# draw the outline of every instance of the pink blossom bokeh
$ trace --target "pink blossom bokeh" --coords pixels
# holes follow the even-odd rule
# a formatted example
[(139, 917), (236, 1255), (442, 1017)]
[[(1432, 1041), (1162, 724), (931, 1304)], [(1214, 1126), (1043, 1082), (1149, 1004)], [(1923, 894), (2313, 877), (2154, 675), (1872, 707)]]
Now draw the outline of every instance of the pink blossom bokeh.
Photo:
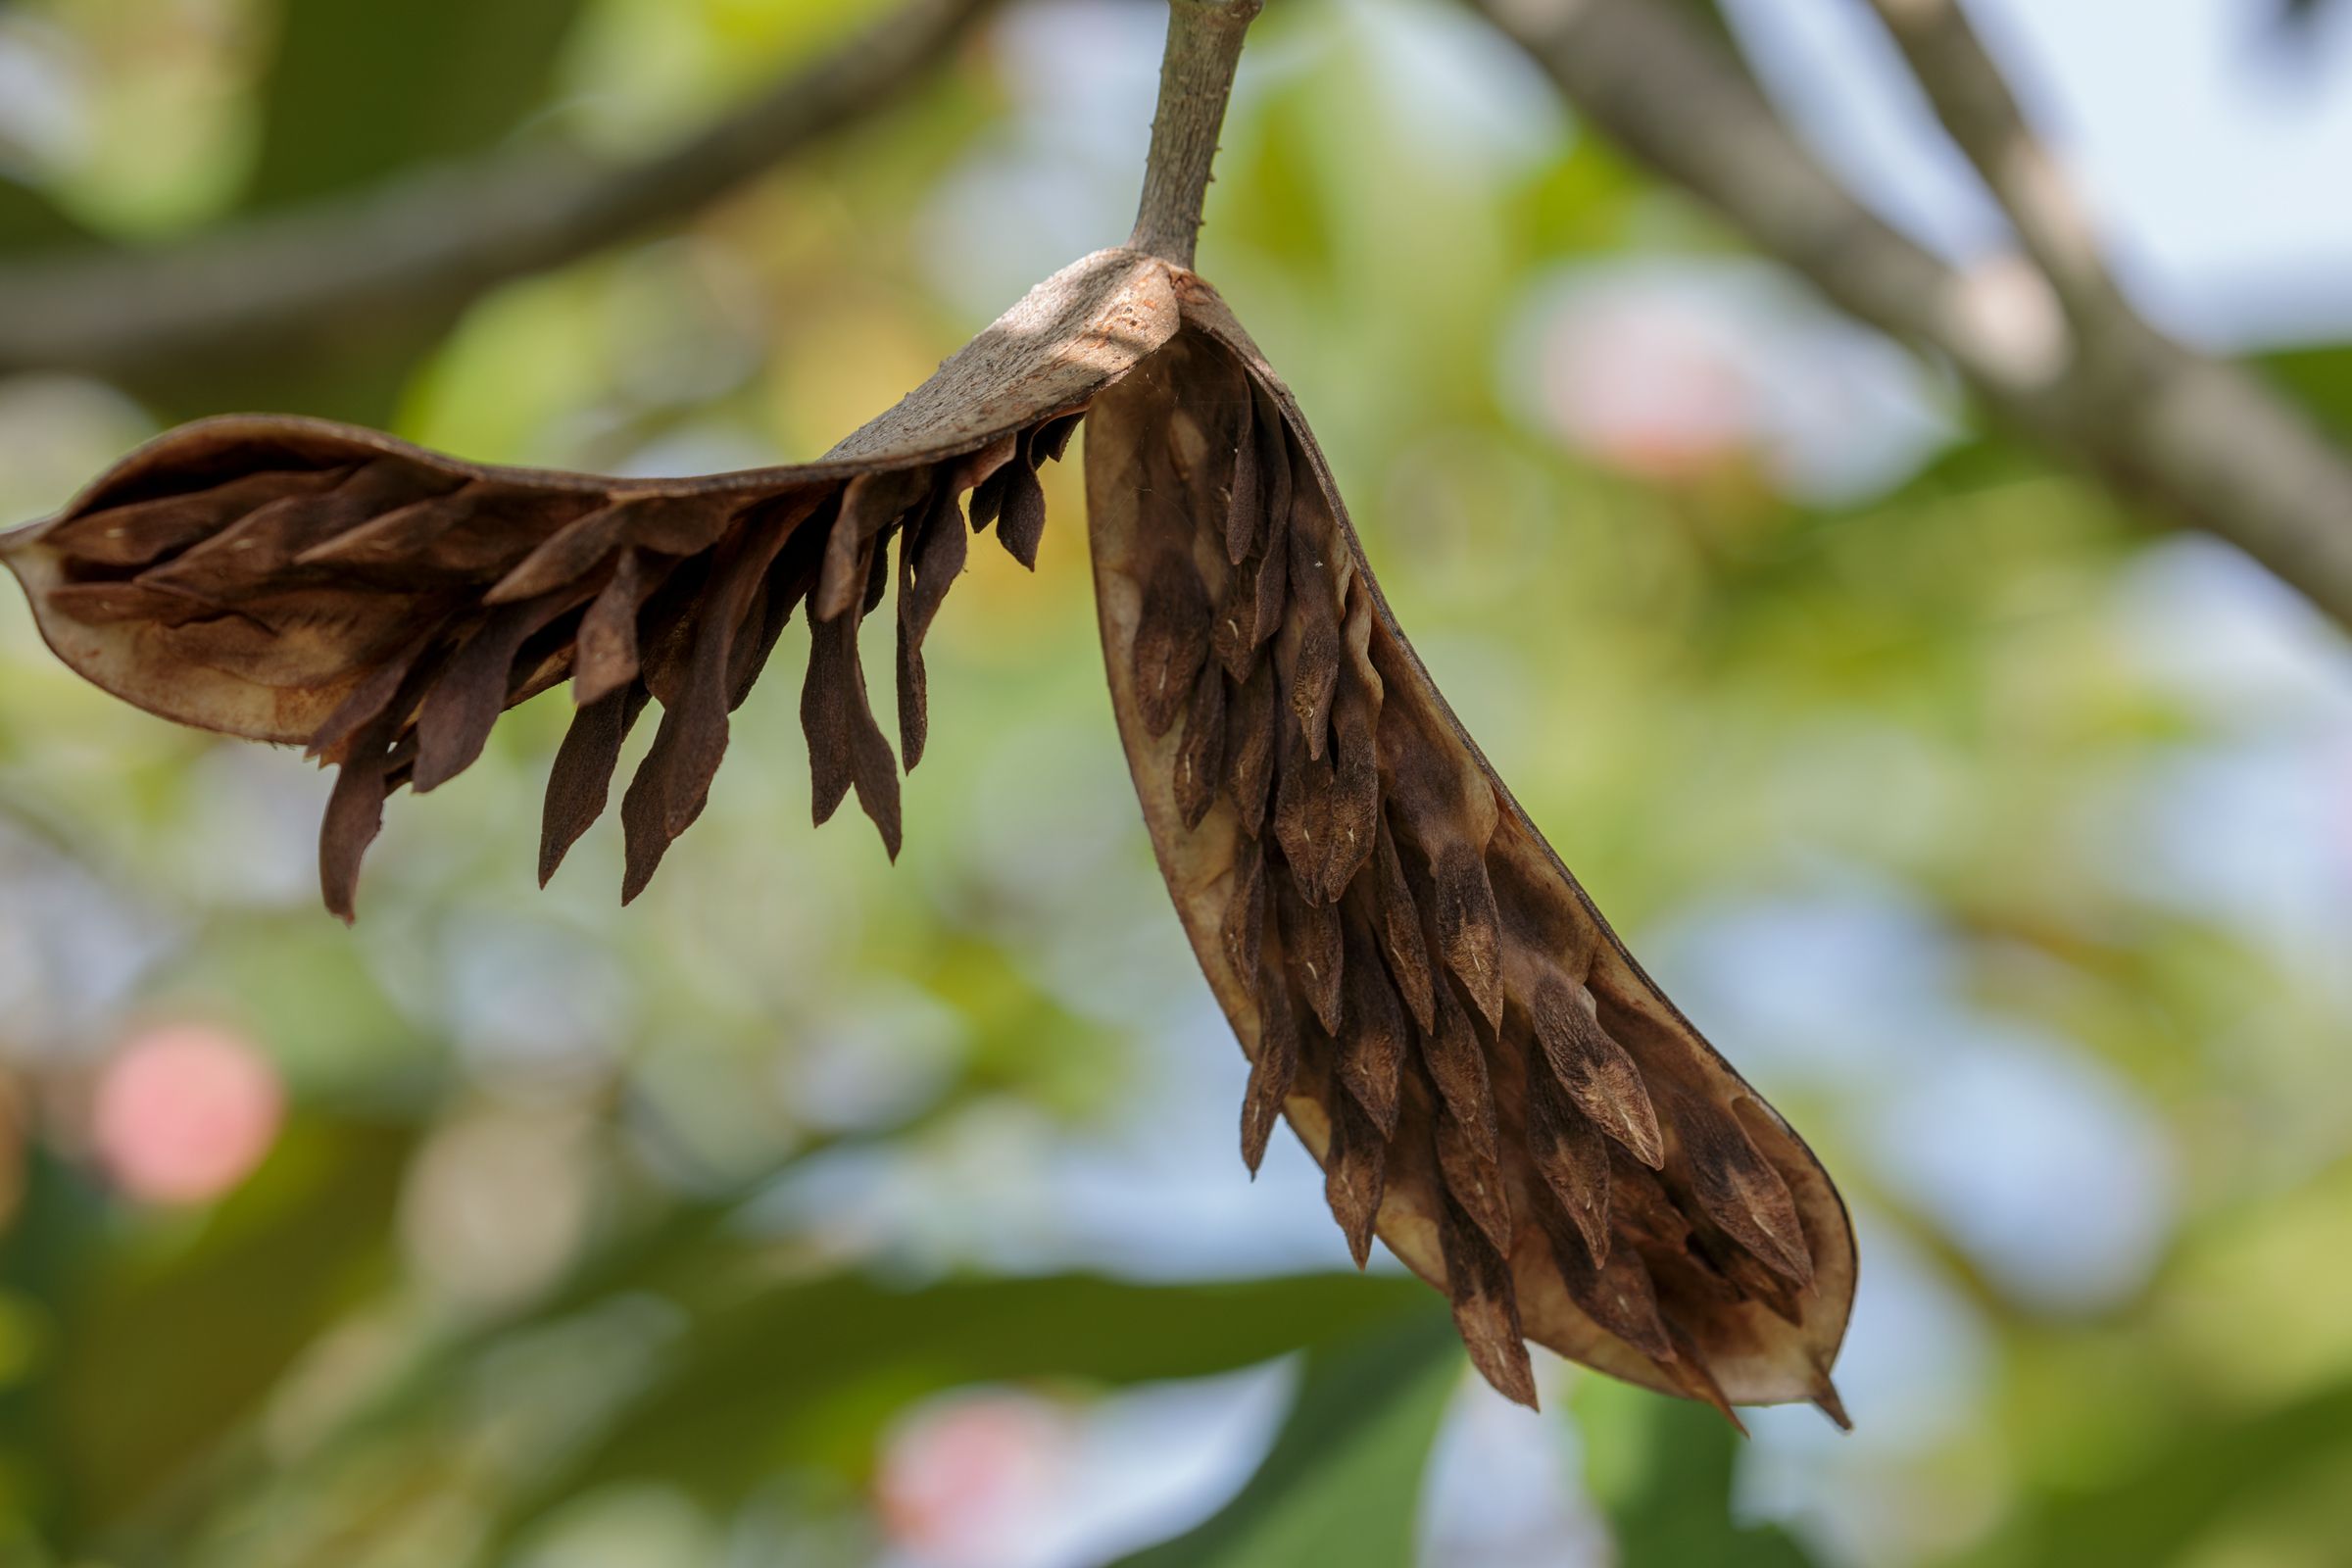
[(95, 1152), (106, 1172), (125, 1195), (144, 1202), (178, 1206), (208, 1202), (234, 1189), (259, 1165), (275, 1141), (284, 1111), (284, 1091), (273, 1065), (250, 1040), (226, 1028), (197, 1023), (166, 1023), (143, 1028), (126, 1039), (102, 1070), (96, 1088), (91, 1126)]

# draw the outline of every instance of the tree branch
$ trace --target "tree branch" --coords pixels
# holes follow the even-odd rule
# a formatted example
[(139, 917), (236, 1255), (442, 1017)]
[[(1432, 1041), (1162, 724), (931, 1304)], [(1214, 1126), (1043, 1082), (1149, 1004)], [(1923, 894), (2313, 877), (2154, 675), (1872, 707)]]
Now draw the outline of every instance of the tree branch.
[[(2021, 256), (1997, 257), (1961, 270), (1930, 253), (1866, 210), (1788, 129), (1722, 45), (1673, 9), (1645, 0), (1472, 0), (1546, 72), (1588, 120), (1651, 170), (1703, 199), (1761, 249), (1800, 272), (1848, 313), (1886, 332), (1947, 356), (2005, 422), (2246, 551), (2346, 626), (2352, 626), (2352, 464), (2300, 414), (2241, 369), (2191, 352), (2148, 328), (2115, 297), (2115, 311), (2096, 302), (2103, 283), (2067, 259), (2064, 223), (2004, 176), (2034, 217), (2017, 221), (2064, 277), (2064, 291)], [(2059, 310), (2061, 299), (2077, 323), (2107, 334), (2097, 355), (2075, 355)]]
[(1261, 10), (1261, 0), (1170, 0), (1170, 21), (1152, 136), (1131, 247), (1191, 268), (1219, 136), (1247, 29)]
[(401, 179), (380, 189), (252, 221), (152, 251), (67, 252), (0, 265), (0, 373), (52, 368), (121, 374), (304, 343), (357, 323), (377, 332), (443, 316), (504, 281), (551, 268), (700, 209), (809, 144), (875, 112), (941, 58), (992, 0), (909, 0), (902, 9), (667, 153), (631, 166), (606, 167), (570, 147), (534, 146)]
[(2130, 306), (2106, 270), (2088, 211), (2050, 153), (2032, 132), (2010, 85), (1955, 0), (1870, 0), (1946, 129), (2009, 218), (2026, 252), (2043, 271), (2085, 338), (2132, 318)]

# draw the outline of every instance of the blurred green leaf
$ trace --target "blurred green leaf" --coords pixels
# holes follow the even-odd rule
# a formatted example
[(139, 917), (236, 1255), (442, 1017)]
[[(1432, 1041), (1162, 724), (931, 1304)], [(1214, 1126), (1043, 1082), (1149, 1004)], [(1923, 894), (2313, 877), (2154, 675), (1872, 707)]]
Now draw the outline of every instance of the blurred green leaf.
[(74, 244), (90, 240), (89, 231), (51, 202), (42, 192), (0, 174), (0, 253), (29, 251)]
[(1716, 1410), (1693, 1402), (1666, 1398), (1595, 1378), (1581, 1386), (1577, 1403), (1587, 1439), (1588, 1484), (1610, 1521), (1623, 1568), (1813, 1568), (1814, 1559), (1792, 1536), (1775, 1525), (1741, 1526), (1732, 1514), (1736, 1467), (1743, 1440)]
[(71, 1329), (45, 1394), (56, 1408), (72, 1539), (102, 1526), (149, 1498), (230, 1434), (310, 1343), (380, 1280), (394, 1201), (413, 1138), (406, 1129), (313, 1119), (292, 1124), (264, 1167), (183, 1242), (145, 1225), (124, 1233), (80, 1280), (70, 1308)]
[(2089, 1563), (2154, 1563), (2175, 1561), (2218, 1526), (2242, 1513), (2255, 1512), (2326, 1464), (2341, 1465), (2352, 1449), (2352, 1384), (2341, 1384), (2317, 1396), (2246, 1417), (2185, 1423), (2147, 1459), (2117, 1476), (2078, 1489), (2051, 1488), (1984, 1551), (1968, 1559), (1990, 1568), (2064, 1568)]
[(582, 4), (575, 0), (283, 0), (278, 48), (264, 90), (262, 151), (246, 197), (249, 207), (272, 208), (314, 199), (378, 179), (414, 165), (461, 158), (497, 142), (520, 124), (546, 98), (555, 63)]
[[(261, 148), (244, 203), (251, 210), (274, 210), (346, 193), (419, 167), (466, 160), (500, 142), (544, 106), (560, 52), (583, 5), (577, 0), (284, 0), (278, 46), (261, 92)], [(295, 342), (266, 344), (234, 365), (214, 364), (163, 376), (138, 390), (180, 417), (265, 407), (380, 426), (392, 422), (406, 379), (458, 317), (454, 308), (443, 320), (333, 320)]]
[(518, 1529), (556, 1499), (612, 1480), (669, 1480), (714, 1501), (736, 1498), (784, 1468), (810, 1463), (861, 1474), (887, 1422), (915, 1397), (970, 1385), (1043, 1378), (1114, 1385), (1208, 1376), (1343, 1341), (1429, 1313), (1427, 1288), (1410, 1278), (1326, 1275), (1211, 1285), (1147, 1285), (1087, 1276), (957, 1281), (900, 1291), (861, 1276), (829, 1278), (746, 1294), (706, 1258), (699, 1274), (720, 1301), (696, 1316), (682, 1359), (603, 1444), (590, 1446), (515, 1513)]
[(2352, 437), (2352, 345), (2325, 345), (2284, 350), (2261, 356), (2254, 362), (2259, 372), (2282, 389), (2339, 437)]
[(1408, 1568), (1416, 1559), (1415, 1524), (1423, 1470), (1448, 1396), (1460, 1380), (1463, 1358), (1446, 1314), (1432, 1309), (1374, 1338), (1325, 1348), (1309, 1355), (1297, 1401), (1263, 1465), (1228, 1506), (1183, 1537), (1126, 1559), (1119, 1568), (1287, 1568), (1305, 1563), (1346, 1563), (1351, 1568)]

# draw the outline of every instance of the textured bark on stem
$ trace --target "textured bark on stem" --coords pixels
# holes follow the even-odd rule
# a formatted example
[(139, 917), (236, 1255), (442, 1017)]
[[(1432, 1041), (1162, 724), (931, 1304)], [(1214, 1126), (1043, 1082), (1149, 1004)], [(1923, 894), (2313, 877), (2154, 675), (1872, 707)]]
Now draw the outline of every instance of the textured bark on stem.
[(1197, 237), (1222, 122), (1247, 30), (1261, 9), (1262, 0), (1170, 0), (1170, 17), (1156, 115), (1132, 247), (1190, 269), (1194, 262)]

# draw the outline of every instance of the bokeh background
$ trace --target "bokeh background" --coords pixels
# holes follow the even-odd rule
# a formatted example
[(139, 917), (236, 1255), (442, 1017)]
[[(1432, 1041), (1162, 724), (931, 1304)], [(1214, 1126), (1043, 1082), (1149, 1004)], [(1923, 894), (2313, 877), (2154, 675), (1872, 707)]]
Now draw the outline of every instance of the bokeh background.
[[(13, 590), (0, 611), (0, 1556), (26, 1565), (1078, 1568), (1153, 1547), (1151, 1564), (2135, 1564), (2328, 1568), (2352, 1542), (2352, 663), (2344, 636), (2260, 568), (1984, 425), (1940, 370), (1849, 324), (1580, 128), (1506, 41), (1439, 0), (1276, 0), (1247, 55), (1200, 257), (1315, 419), (1398, 616), (1498, 769), (1671, 993), (1811, 1139), (1853, 1204), (1866, 1259), (1841, 1379), (1854, 1435), (1804, 1409), (1753, 1412), (1752, 1433), (1544, 1359), (1543, 1415), (1509, 1409), (1467, 1375), (1435, 1297), (1386, 1263), (1354, 1275), (1303, 1152), (1283, 1139), (1252, 1186), (1235, 1154), (1243, 1067), (1152, 871), (1099, 674), (1075, 467), (1048, 474), (1054, 515), (1036, 577), (984, 550), (931, 639), (935, 731), (895, 869), (855, 812), (812, 833), (797, 709), (799, 627), (739, 720), (707, 815), (623, 911), (616, 826), (599, 827), (546, 893), (533, 887), (538, 790), (565, 717), (560, 692), (510, 716), (480, 765), (427, 800), (397, 799), (348, 931), (318, 907), (313, 836), (326, 782), (298, 759), (172, 729), (87, 689), (44, 653)], [(655, 473), (808, 459), (895, 399), (1040, 275), (1127, 231), (1164, 14), (1142, 0), (1016, 0), (996, 9), (905, 98), (677, 228), (491, 292), (440, 333), (184, 366), (169, 387), (58, 372), (0, 379), (0, 520), (33, 518), (165, 422), (237, 404), (355, 416), (479, 460)], [(668, 144), (882, 12), (863, 0), (18, 0), (0, 4), (0, 262), (77, 234), (147, 246), (535, 137), (623, 160)], [(2324, 420), (2352, 420), (2352, 16), (2230, 0), (1984, 0), (2109, 222), (2119, 270), (2155, 319), (2202, 344), (2257, 357)], [(1950, 255), (1997, 242), (1997, 222), (1853, 3), (1726, 0), (1719, 17), (1788, 112), (1884, 211)]]

